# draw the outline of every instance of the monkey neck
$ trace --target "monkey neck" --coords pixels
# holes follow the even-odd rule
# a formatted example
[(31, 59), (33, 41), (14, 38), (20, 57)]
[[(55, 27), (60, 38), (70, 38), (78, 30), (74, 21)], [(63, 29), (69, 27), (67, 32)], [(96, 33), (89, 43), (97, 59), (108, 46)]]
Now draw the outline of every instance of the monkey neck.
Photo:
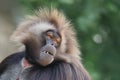
[[(30, 64), (26, 58), (24, 58), (21, 60), (21, 64), (22, 68), (21, 73), (25, 71), (27, 69), (33, 66), (34, 65)], [(16, 80), (23, 80), (21, 78), (21, 74), (17, 76), (19, 77), (16, 78)]]
[(37, 65), (36, 61), (34, 59), (30, 54), (26, 52), (25, 57), (26, 62), (29, 64), (33, 65)]
[(21, 64), (23, 68), (23, 70), (33, 66), (33, 65), (29, 63), (29, 61), (25, 58), (23, 58)]

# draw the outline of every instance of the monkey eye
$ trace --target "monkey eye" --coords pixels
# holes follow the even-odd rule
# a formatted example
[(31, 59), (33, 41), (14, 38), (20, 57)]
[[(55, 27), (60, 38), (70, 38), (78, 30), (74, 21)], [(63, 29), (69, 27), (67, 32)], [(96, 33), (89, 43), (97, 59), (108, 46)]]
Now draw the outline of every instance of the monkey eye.
[(49, 38), (53, 38), (54, 37), (53, 32), (49, 31), (48, 30), (47, 35)]
[(59, 44), (61, 41), (61, 39), (58, 33), (53, 30), (49, 30), (47, 31), (46, 32), (46, 37), (49, 39), (53, 39), (54, 43)]
[(58, 44), (61, 40), (60, 38), (56, 38), (55, 40)]

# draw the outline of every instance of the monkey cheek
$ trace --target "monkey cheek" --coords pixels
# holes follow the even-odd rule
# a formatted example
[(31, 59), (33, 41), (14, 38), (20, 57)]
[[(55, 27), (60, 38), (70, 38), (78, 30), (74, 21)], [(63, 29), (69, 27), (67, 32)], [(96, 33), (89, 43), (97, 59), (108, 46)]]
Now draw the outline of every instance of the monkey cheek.
[(46, 53), (45, 52), (41, 52), (39, 58), (38, 63), (43, 66), (46, 66), (52, 63), (54, 59), (54, 56)]

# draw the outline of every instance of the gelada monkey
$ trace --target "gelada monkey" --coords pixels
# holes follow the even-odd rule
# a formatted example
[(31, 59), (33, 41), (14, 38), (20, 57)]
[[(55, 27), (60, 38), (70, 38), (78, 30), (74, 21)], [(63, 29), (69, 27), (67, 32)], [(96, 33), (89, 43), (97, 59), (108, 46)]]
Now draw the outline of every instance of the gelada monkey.
[(85, 68), (84, 67), (81, 61), (80, 54), (80, 49), (79, 51), (77, 40), (76, 42), (75, 32), (69, 20), (67, 20), (63, 13), (62, 13), (55, 9), (50, 9), (44, 8), (37, 11), (36, 11), (34, 15), (30, 15), (25, 18), (20, 24), (19, 26), (13, 34), (12, 37), (13, 40), (21, 43), (25, 46), (25, 50), (24, 51), (15, 53), (9, 56), (3, 60), (0, 64), (0, 80), (91, 80), (89, 75)]

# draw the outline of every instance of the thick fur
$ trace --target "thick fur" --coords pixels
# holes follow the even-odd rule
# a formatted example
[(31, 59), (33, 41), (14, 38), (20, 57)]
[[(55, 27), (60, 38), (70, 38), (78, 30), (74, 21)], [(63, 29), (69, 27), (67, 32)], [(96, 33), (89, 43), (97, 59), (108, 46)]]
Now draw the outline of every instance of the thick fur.
[[(0, 80), (16, 80), (18, 78), (21, 80), (90, 80), (90, 78), (86, 71), (82, 65), (81, 63), (81, 66), (77, 66), (74, 64), (67, 63), (62, 61), (56, 61), (49, 65), (45, 67), (41, 66), (38, 66), (36, 65), (23, 71), (22, 70), (22, 65), (21, 67), (20, 63), (23, 57), (25, 57), (25, 52), (20, 52), (16, 53), (7, 57), (0, 65), (1, 66), (0, 69), (1, 74), (0, 75)], [(6, 62), (9, 63), (11, 64), (6, 64)], [(5, 66), (10, 66), (8, 67)]]
[[(42, 32), (47, 31), (45, 30), (53, 29), (59, 32), (59, 33), (62, 38), (61, 44), (57, 51), (57, 53), (55, 57), (55, 60), (49, 65), (45, 67), (40, 66), (36, 66), (36, 65), (30, 68), (29, 69), (26, 74), (25, 78), (22, 80), (90, 80), (90, 77), (88, 73), (83, 66), (81, 62), (80, 54), (80, 50), (79, 49), (78, 44), (76, 41), (75, 32), (70, 22), (70, 21), (67, 20), (64, 15), (55, 9), (49, 9), (43, 8), (45, 9), (40, 9), (39, 11), (35, 12), (35, 15), (29, 16), (27, 16), (19, 26), (12, 36), (13, 41), (17, 41), (25, 45), (26, 46), (26, 50), (24, 55), (27, 56), (38, 53), (39, 49), (42, 45), (42, 43), (41, 41), (43, 40), (42, 36)], [(18, 55), (17, 53), (16, 55)]]
[[(54, 29), (54, 28), (59, 32), (62, 37), (62, 40), (61, 45), (57, 53), (59, 56), (63, 56), (65, 57), (67, 53), (69, 55), (77, 58), (80, 59), (79, 54), (80, 56), (80, 52), (78, 48), (78, 43), (76, 42), (75, 33), (73, 28), (70, 22), (70, 21), (67, 20), (63, 14), (59, 12), (55, 9), (49, 9), (51, 10), (44, 8), (46, 9), (41, 9), (35, 13), (35, 15), (30, 16), (30, 15), (25, 18), (26, 19), (22, 21), (18, 28), (12, 36), (12, 39), (16, 41), (19, 41), (23, 43), (27, 42), (26, 43), (30, 42), (31, 44), (33, 43), (32, 47), (33, 46), (37, 44), (39, 44), (39, 40), (38, 43), (35, 37), (36, 36), (40, 37), (38, 36), (44, 31), (50, 29)], [(69, 59), (67, 58), (64, 59), (67, 61), (69, 61)], [(44, 27), (40, 27), (42, 26), (44, 25)], [(64, 53), (63, 55), (60, 53)], [(40, 41), (42, 39), (41, 37)]]

